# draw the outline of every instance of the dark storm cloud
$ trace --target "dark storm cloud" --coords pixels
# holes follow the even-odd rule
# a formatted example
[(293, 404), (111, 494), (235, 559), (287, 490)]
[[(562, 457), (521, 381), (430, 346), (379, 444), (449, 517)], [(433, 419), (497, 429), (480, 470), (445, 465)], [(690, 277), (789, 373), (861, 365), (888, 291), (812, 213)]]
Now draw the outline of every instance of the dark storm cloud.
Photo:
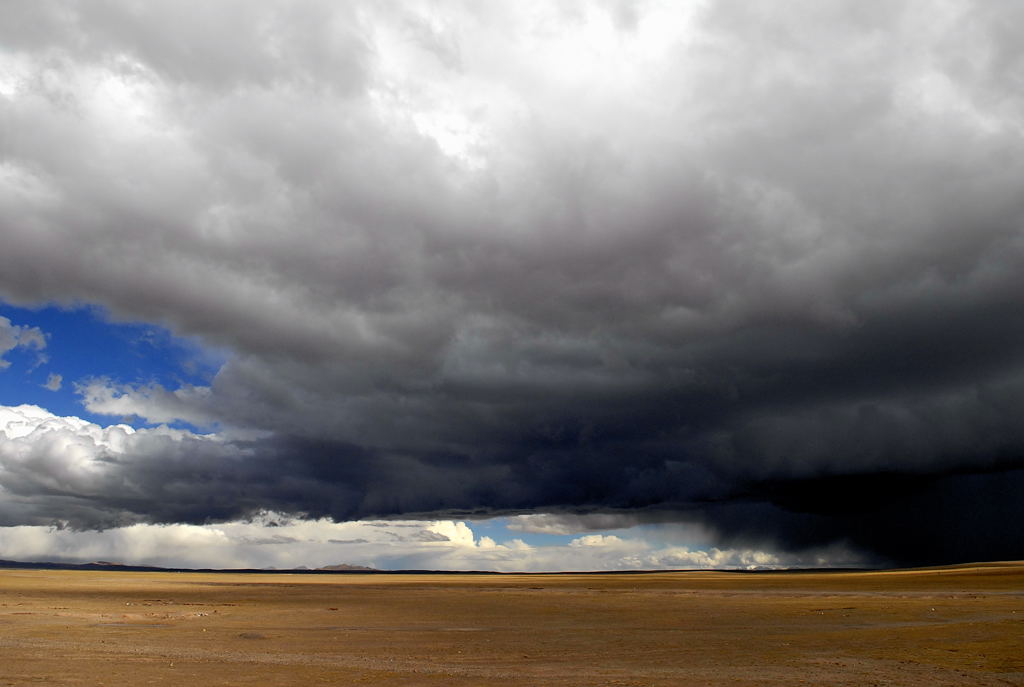
[(1024, 455), (1024, 232), (1024, 44), (1022, 11), (1010, 4), (835, 2), (798, 3), (784, 12), (763, 3), (718, 2), (690, 10), (667, 5), (449, 6), (443, 9), (318, 4), (32, 4), (4, 21), (0, 105), (0, 292), (15, 303), (96, 302), (120, 317), (156, 321), (234, 352), (208, 390), (93, 384), (81, 388), (93, 411), (222, 424), (251, 433), (246, 441), (135, 438), (98, 483), (74, 481), (69, 461), (5, 463), (6, 522), (61, 520), (91, 525), (136, 519), (197, 522), (268, 509), (339, 518), (393, 514), (609, 511), (704, 521), (723, 537), (759, 539), (797, 548), (846, 539), (888, 560), (921, 561), (1024, 555), (1022, 536), (997, 524), (1019, 510), (997, 484), (1016, 484)]

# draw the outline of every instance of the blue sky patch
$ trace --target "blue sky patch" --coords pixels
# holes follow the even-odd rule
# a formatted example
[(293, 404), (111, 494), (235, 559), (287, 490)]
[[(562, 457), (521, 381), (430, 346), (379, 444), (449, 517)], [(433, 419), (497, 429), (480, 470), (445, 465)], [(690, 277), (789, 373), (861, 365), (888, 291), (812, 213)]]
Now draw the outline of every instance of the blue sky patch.
[[(159, 384), (168, 389), (175, 389), (184, 385), (208, 385), (226, 358), (225, 354), (203, 346), (194, 339), (175, 336), (166, 328), (146, 323), (113, 321), (104, 309), (92, 306), (69, 308), (54, 306), (23, 308), (0, 302), (0, 315), (10, 320), (12, 325), (38, 328), (46, 335), (46, 348), (40, 351), (28, 347), (11, 349), (3, 358), (11, 364), (5, 369), (0, 369), (0, 405), (35, 404), (59, 415), (73, 415), (105, 426), (123, 419), (91, 413), (85, 408), (75, 386), (96, 378), (109, 379), (111, 383), (140, 385)], [(138, 427), (147, 426), (143, 420), (135, 419), (128, 423)], [(192, 429), (187, 423), (174, 423), (175, 426)], [(60, 375), (59, 389), (55, 383), (53, 375)]]

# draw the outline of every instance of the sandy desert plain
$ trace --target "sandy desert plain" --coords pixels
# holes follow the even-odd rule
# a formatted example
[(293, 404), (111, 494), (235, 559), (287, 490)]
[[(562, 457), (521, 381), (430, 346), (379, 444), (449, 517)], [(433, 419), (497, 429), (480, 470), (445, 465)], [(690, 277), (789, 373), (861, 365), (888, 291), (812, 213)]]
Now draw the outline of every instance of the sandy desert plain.
[(0, 685), (559, 685), (1024, 685), (1024, 562), (899, 571), (750, 573), (686, 572), (631, 574), (467, 575), (169, 573), (0, 569)]

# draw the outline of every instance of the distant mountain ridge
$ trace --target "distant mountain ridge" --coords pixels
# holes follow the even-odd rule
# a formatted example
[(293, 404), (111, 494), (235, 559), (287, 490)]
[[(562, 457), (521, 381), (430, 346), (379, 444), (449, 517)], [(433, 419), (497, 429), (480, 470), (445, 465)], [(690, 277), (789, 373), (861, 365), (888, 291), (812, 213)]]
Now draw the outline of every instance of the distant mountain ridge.
[(373, 572), (378, 572), (380, 570), (370, 567), (342, 563), (339, 564), (324, 566), (317, 569), (323, 571), (350, 571)]
[[(88, 563), (42, 562), (13, 561), (0, 559), (0, 569), (81, 570), (105, 571), (207, 573), (328, 575), (335, 574), (379, 574), (383, 575), (406, 574), (465, 575), (508, 575), (523, 574), (523, 571), (440, 570), (420, 569), (385, 570), (343, 563), (324, 566), (316, 569), (310, 569), (304, 566), (288, 569), (266, 568), (175, 568), (140, 565), (133, 565), (107, 561), (96, 561)], [(635, 570), (584, 570), (529, 573), (539, 575), (628, 575), (679, 572), (726, 572), (742, 574), (769, 573), (855, 572), (859, 571), (882, 570), (877, 568), (800, 568), (748, 570), (742, 569), (681, 569)], [(961, 565), (997, 565), (998, 562), (965, 564)], [(937, 566), (941, 568), (958, 566)]]
[(123, 571), (150, 572), (199, 572), (244, 573), (310, 574), (327, 573), (384, 573), (396, 571), (385, 571), (370, 567), (346, 564), (344, 563), (326, 566), (316, 569), (310, 569), (303, 567), (292, 569), (265, 569), (255, 568), (233, 569), (197, 568), (172, 568), (156, 566), (134, 565), (108, 561), (97, 561), (86, 563), (48, 562), (33, 562), (0, 560), (0, 569), (29, 569)]

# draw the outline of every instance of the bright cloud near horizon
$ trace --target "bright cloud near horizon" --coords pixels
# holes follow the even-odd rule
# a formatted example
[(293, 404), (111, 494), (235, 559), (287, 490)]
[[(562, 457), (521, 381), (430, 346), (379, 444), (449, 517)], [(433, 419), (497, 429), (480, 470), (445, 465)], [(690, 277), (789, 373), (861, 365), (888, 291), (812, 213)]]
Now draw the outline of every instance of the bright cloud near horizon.
[(1024, 6), (966, 1), (575, 2), (73, 2), (51, 0), (5, 6), (0, 45), (0, 557), (228, 567), (327, 565), (540, 570), (935, 563), (1023, 557), (1024, 421)]

